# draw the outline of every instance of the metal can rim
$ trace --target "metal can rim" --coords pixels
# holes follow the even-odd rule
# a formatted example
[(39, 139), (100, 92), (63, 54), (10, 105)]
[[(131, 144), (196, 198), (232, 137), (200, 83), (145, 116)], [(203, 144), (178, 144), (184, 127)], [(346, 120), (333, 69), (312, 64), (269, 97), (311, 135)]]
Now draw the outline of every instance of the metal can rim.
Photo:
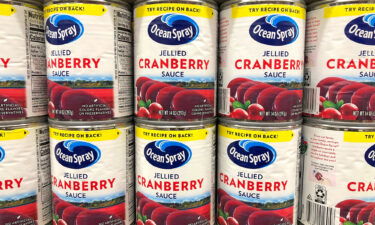
[(221, 10), (223, 10), (234, 6), (235, 5), (239, 6), (248, 5), (267, 4), (277, 4), (294, 5), (298, 5), (303, 8), (306, 8), (306, 4), (304, 0), (232, 0), (228, 1), (225, 1), (227, 2), (221, 4)]
[(202, 127), (216, 126), (216, 118), (213, 118), (201, 121), (188, 121), (190, 122), (184, 121), (175, 121), (171, 122), (161, 121), (151, 121), (138, 118), (135, 119), (136, 125), (136, 126), (140, 125), (141, 126), (151, 127), (155, 127), (159, 130), (177, 130), (183, 128), (187, 129), (188, 130), (198, 129)]
[(47, 117), (43, 116), (39, 116), (41, 117), (32, 117), (25, 119), (19, 120), (15, 120), (1, 121), (0, 124), (0, 130), (4, 128), (8, 130), (20, 128), (24, 127), (28, 127), (34, 124), (47, 124)]
[(125, 0), (45, 0), (44, 2), (44, 6), (46, 6), (52, 4), (57, 4), (76, 3), (84, 3), (101, 4), (106, 5), (113, 4), (117, 4), (123, 6), (129, 10), (131, 10), (131, 6), (129, 2)]
[(89, 130), (87, 129), (94, 130), (101, 130), (109, 128), (118, 126), (119, 124), (123, 124), (126, 126), (131, 125), (133, 120), (131, 117), (120, 117), (122, 118), (111, 119), (113, 120), (93, 121), (61, 121), (49, 119), (49, 124), (51, 127), (66, 128), (76, 129), (80, 129)]
[(343, 121), (335, 121), (323, 120), (315, 118), (304, 118), (304, 125), (305, 125), (324, 128), (332, 130), (348, 131), (369, 130), (374, 130), (375, 132), (375, 127), (373, 123), (354, 123)]
[(134, 3), (134, 9), (140, 6), (149, 4), (168, 3), (191, 4), (204, 5), (206, 5), (216, 10), (219, 8), (217, 2), (213, 0), (136, 0)]
[(220, 118), (219, 121), (219, 125), (227, 125), (231, 127), (235, 127), (239, 129), (250, 130), (263, 130), (267, 131), (278, 130), (288, 130), (295, 129), (301, 127), (302, 123), (302, 120), (289, 122), (276, 123), (268, 122), (255, 122), (237, 121), (229, 120), (224, 118)]
[(375, 3), (375, 0), (316, 0), (318, 1), (313, 1), (309, 3), (307, 7), (309, 11), (318, 9), (323, 8), (329, 6), (342, 5), (351, 4), (370, 3)]
[(0, 3), (9, 4), (21, 5), (25, 4), (29, 4), (33, 6), (35, 6), (41, 9), (43, 8), (43, 0), (0, 0)]

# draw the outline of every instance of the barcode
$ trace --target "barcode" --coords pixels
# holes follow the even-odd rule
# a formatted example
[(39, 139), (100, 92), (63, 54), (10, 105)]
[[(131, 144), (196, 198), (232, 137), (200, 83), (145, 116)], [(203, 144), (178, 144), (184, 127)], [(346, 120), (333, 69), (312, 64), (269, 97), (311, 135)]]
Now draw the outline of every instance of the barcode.
[(310, 114), (319, 114), (320, 95), (320, 88), (306, 88), (305, 86), (304, 91), (304, 112)]
[(228, 88), (219, 88), (219, 112), (222, 114), (229, 114), (230, 112), (230, 89)]
[(339, 224), (339, 211), (338, 209), (334, 207), (330, 207), (326, 206), (307, 200), (306, 203), (306, 221), (311, 225), (334, 225)]

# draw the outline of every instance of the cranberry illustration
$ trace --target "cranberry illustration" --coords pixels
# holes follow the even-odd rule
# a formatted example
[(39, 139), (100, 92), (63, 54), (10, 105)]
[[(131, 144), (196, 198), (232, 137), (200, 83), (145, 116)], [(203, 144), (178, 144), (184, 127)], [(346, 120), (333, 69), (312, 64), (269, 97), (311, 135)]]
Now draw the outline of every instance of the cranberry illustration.
[(58, 225), (56, 221), (54, 220), (52, 220), (52, 225)]
[(250, 101), (252, 103), (257, 103), (257, 99), (261, 91), (262, 91), (267, 88), (272, 87), (274, 86), (267, 84), (263, 83), (259, 83), (259, 84), (253, 86), (247, 89), (245, 93), (244, 94), (244, 98), (243, 98), (245, 102), (248, 101)]
[(55, 107), (52, 101), (49, 101), (48, 106), (48, 114), (50, 118), (54, 119), (56, 115), (53, 111), (55, 110)]
[(165, 222), (168, 215), (179, 210), (167, 207), (158, 207), (152, 211), (151, 218), (157, 225), (165, 225)]
[(174, 212), (169, 215), (166, 220), (166, 225), (181, 225), (204, 224), (209, 224), (209, 222), (206, 218), (201, 215), (191, 211), (187, 210), (181, 211), (183, 210), (179, 210), (179, 211)]
[(163, 107), (158, 103), (152, 103), (149, 107), (149, 109), (148, 109), (151, 115), (151, 118), (154, 119), (161, 119), (162, 117), (161, 113), (159, 112), (163, 110)]
[(138, 112), (137, 115), (138, 117), (149, 118), (150, 116), (150, 114), (149, 110), (144, 107), (141, 107)]
[(372, 223), (368, 222), (367, 222), (362, 225), (374, 225)]
[(75, 225), (94, 225), (113, 224), (123, 224), (122, 222), (123, 220), (117, 216), (112, 214), (109, 214), (105, 212), (97, 210), (85, 210), (87, 211), (82, 211), (77, 217)]
[(59, 202), (57, 205), (56, 203), (55, 210), (55, 214), (56, 214), (60, 217), (58, 218), (62, 218), (63, 211), (68, 207), (73, 206), (69, 203), (64, 201)]
[(347, 221), (344, 217), (340, 217), (339, 221), (342, 223), (346, 222)]
[(57, 225), (68, 225), (63, 219), (59, 219), (57, 223)]
[[(365, 86), (367, 87), (363, 87), (354, 92), (354, 93), (351, 98), (351, 103), (355, 104), (359, 109), (361, 111), (366, 111), (368, 110), (369, 102), (371, 97), (375, 91), (375, 87), (369, 86)], [(359, 116), (361, 120), (371, 119), (370, 118), (369, 116)]]
[(145, 221), (145, 225), (157, 225), (155, 222), (149, 219)]
[(260, 82), (251, 81), (247, 81), (249, 82), (245, 82), (240, 85), (237, 89), (236, 94), (237, 100), (241, 102), (245, 102), (244, 99), (244, 95), (248, 88), (249, 88), (259, 83)]
[(344, 80), (346, 81), (341, 81), (333, 84), (329, 87), (327, 95), (328, 95), (328, 100), (334, 102), (336, 102), (336, 97), (339, 91), (344, 87), (353, 83), (353, 82)]
[(262, 120), (264, 118), (265, 114), (265, 110), (262, 105), (258, 104), (251, 104), (248, 108), (247, 110), (248, 114), (248, 119), (251, 120)]
[(231, 97), (235, 97), (235, 95), (237, 91), (237, 89), (242, 83), (251, 81), (250, 79), (244, 78), (236, 78), (232, 80), (231, 80), (227, 86), (230, 90), (230, 95)]
[(346, 80), (341, 78), (335, 77), (328, 77), (320, 81), (317, 85), (320, 89), (320, 95), (325, 97), (328, 91), (329, 87), (333, 84), (341, 81), (345, 81)]
[(247, 222), (248, 217), (253, 213), (257, 211), (260, 211), (260, 209), (259, 209), (245, 205), (244, 205), (236, 208), (233, 213), (233, 217), (237, 220), (239, 224), (246, 224)]
[(342, 114), (342, 119), (347, 120), (356, 120), (358, 116), (359, 110), (357, 106), (351, 103), (347, 103), (343, 105), (342, 105), (340, 109), (340, 113)]
[(51, 91), (51, 93), (49, 97), (50, 101), (53, 102), (54, 106), (57, 106), (55, 107), (60, 108), (61, 100), (62, 96), (66, 91), (71, 90), (71, 88), (64, 86), (60, 85), (56, 85)]
[(327, 99), (321, 96), (320, 97), (319, 108), (319, 112), (321, 112), (325, 109), (324, 108), (323, 104), (326, 100)]
[(346, 218), (351, 207), (352, 207), (357, 204), (362, 203), (364, 203), (364, 201), (355, 199), (350, 199), (339, 202), (335, 207), (340, 209), (340, 217)]
[(150, 202), (146, 204), (145, 204), (142, 210), (142, 215), (146, 216), (147, 218), (151, 218), (152, 213), (156, 208), (161, 207), (163, 206), (158, 203), (154, 202)]
[(153, 84), (160, 83), (160, 82), (152, 80), (149, 80), (144, 83), (142, 85), (139, 92), (139, 96), (140, 96), (142, 100), (146, 101), (149, 99), (146, 99), (146, 94), (148, 90), (148, 88), (152, 86)]
[(235, 109), (231, 114), (231, 117), (235, 119), (246, 119), (248, 118), (248, 114), (244, 109), (239, 108)]
[[(171, 110), (171, 106), (173, 98), (177, 93), (184, 90), (183, 88), (179, 87), (171, 86), (167, 86), (169, 87), (165, 87), (159, 91), (157, 96), (156, 98), (156, 102), (157, 102), (162, 106), (164, 110)], [(171, 116), (166, 116), (169, 117), (173, 117)]]
[(360, 203), (355, 205), (350, 208), (347, 218), (352, 222), (357, 223), (360, 221), (357, 220), (359, 212), (364, 208), (370, 205), (370, 203), (366, 202), (362, 203)]
[(225, 219), (221, 216), (219, 216), (217, 220), (219, 225), (228, 225)]
[(143, 221), (139, 219), (138, 219), (136, 223), (136, 225), (144, 225)]
[[(373, 94), (370, 99), (369, 102), (369, 103), (368, 107), (369, 111), (375, 111), (375, 94)], [(373, 114), (372, 119), (375, 119), (375, 115), (374, 116)]]
[(68, 224), (74, 224), (77, 217), (81, 212), (87, 210), (87, 209), (75, 206), (69, 206), (63, 211), (62, 218)]
[(294, 91), (290, 90), (286, 90), (288, 91), (283, 91), (277, 95), (274, 101), (273, 107), (272, 110), (279, 113), (279, 115), (275, 117), (279, 120), (289, 120), (296, 119), (300, 117), (302, 113), (302, 104), (301, 99), (298, 94)]
[(244, 203), (238, 200), (230, 200), (227, 202), (226, 203), (224, 207), (224, 212), (225, 212), (229, 214), (229, 216), (233, 216), (233, 213), (236, 208), (240, 206), (245, 205)]
[(366, 85), (362, 83), (358, 83), (356, 82), (349, 85), (345, 86), (338, 91), (335, 101), (338, 102), (342, 100), (345, 103), (349, 103), (351, 102), (351, 98), (354, 93), (355, 92), (359, 89), (365, 87), (366, 87)]
[(160, 90), (171, 85), (165, 83), (159, 82), (161, 83), (156, 83), (150, 86), (147, 90), (145, 97), (145, 99), (150, 100), (153, 102), (157, 101), (156, 100), (156, 98)]
[(319, 99), (321, 103), (322, 101), (322, 103), (326, 101), (326, 98), (322, 96), (321, 95)]
[(152, 202), (154, 202), (146, 198), (143, 198), (139, 200), (137, 207), (137, 211), (141, 213), (143, 209), (143, 208), (147, 203)]
[(150, 78), (145, 77), (141, 77), (137, 79), (135, 86), (136, 86), (137, 94), (138, 95), (140, 94), (141, 88), (144, 83), (151, 80)]
[(291, 225), (291, 223), (284, 217), (275, 213), (267, 211), (258, 211), (251, 214), (248, 219), (248, 225), (271, 225), (280, 224), (287, 225)]
[(235, 98), (231, 97), (230, 96), (230, 101), (232, 104), (235, 100)]
[(184, 90), (179, 92), (173, 97), (172, 104), (172, 109), (176, 111), (186, 112), (186, 115), (177, 115), (176, 118), (179, 119), (189, 120), (194, 119), (199, 119), (206, 118), (214, 116), (213, 106), (205, 96), (196, 91), (192, 90)]
[(232, 217), (228, 217), (227, 220), (227, 224), (230, 225), (239, 225), (238, 221), (234, 218)]
[(329, 119), (342, 119), (342, 115), (341, 114), (337, 109), (332, 108), (329, 108), (325, 109), (322, 113), (322, 118)]
[(227, 202), (230, 200), (234, 200), (234, 198), (233, 198), (228, 195), (221, 197), (219, 206), (220, 206), (223, 211), (226, 203)]
[(375, 210), (375, 204), (373, 203), (361, 209), (359, 213), (358, 212), (357, 221), (365, 221), (363, 222), (369, 221), (369, 217), (372, 211)]
[[(276, 97), (282, 92), (286, 91), (287, 90), (282, 88), (276, 87), (270, 87), (265, 89), (260, 92), (257, 99), (257, 103), (258, 103), (264, 107), (265, 111), (267, 111), (267, 112), (272, 110)], [(273, 116), (265, 116), (264, 120), (272, 120), (276, 118)], [(298, 95), (297, 98), (299, 99)]]
[(318, 171), (315, 175), (315, 178), (319, 181), (323, 180), (323, 175), (319, 172)]

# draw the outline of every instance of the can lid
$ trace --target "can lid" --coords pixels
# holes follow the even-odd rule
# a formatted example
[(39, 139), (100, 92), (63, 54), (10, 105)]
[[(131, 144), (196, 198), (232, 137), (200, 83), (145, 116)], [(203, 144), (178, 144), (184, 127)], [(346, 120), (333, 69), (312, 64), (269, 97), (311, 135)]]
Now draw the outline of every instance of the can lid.
[(324, 120), (316, 118), (304, 118), (304, 125), (310, 125), (320, 127), (324, 127), (336, 130), (375, 130), (375, 123), (373, 122), (361, 122), (363, 123), (357, 122), (338, 121), (328, 120)]
[(294, 5), (298, 5), (301, 7), (305, 8), (306, 6), (305, 0), (228, 0), (230, 1), (226, 1), (221, 4), (221, 9), (224, 9), (230, 7), (228, 6), (236, 5), (240, 6), (245, 5), (265, 4), (283, 4)]
[(286, 128), (290, 129), (290, 127), (297, 127), (301, 126), (302, 122), (302, 120), (297, 121), (285, 122), (251, 122), (247, 121), (231, 120), (224, 118), (220, 118), (219, 121), (222, 124), (226, 124), (234, 126), (245, 127), (251, 128), (268, 130), (277, 129), (282, 129)]
[(11, 129), (14, 127), (24, 127), (34, 123), (47, 123), (47, 117), (41, 116), (43, 117), (33, 117), (25, 119), (19, 120), (18, 120), (0, 121), (0, 129), (6, 127), (4, 128)]
[(136, 118), (135, 120), (137, 124), (139, 124), (149, 126), (153, 126), (157, 127), (161, 129), (176, 128), (186, 128), (191, 127), (191, 128), (208, 125), (212, 124), (216, 124), (216, 118), (212, 118), (200, 121), (166, 121), (148, 120), (140, 118)]
[(99, 128), (108, 127), (123, 123), (125, 124), (129, 124), (133, 121), (132, 117), (120, 117), (122, 118), (117, 118), (112, 120), (94, 121), (63, 121), (48, 119), (49, 123), (53, 126), (66, 127), (78, 127), (83, 129), (88, 128)]
[(41, 8), (43, 7), (43, 0), (0, 0), (0, 2), (3, 2), (11, 4), (27, 4), (37, 6)]
[(324, 7), (325, 6), (330, 6), (346, 4), (351, 4), (370, 3), (375, 3), (375, 1), (373, 0), (309, 0), (307, 1), (308, 7), (308, 9), (311, 10)]
[(139, 5), (148, 4), (168, 3), (191, 4), (199, 4), (197, 5), (207, 4), (215, 9), (218, 8), (218, 2), (214, 0), (133, 0), (135, 7), (138, 7)]
[[(129, 8), (130, 10), (130, 4), (135, 0), (44, 0), (44, 5), (45, 4), (47, 4), (51, 2), (58, 3), (74, 3), (72, 2), (79, 3), (95, 3), (108, 4), (113, 3), (125, 6)], [(43, 2), (43, 0), (38, 0), (42, 2)]]

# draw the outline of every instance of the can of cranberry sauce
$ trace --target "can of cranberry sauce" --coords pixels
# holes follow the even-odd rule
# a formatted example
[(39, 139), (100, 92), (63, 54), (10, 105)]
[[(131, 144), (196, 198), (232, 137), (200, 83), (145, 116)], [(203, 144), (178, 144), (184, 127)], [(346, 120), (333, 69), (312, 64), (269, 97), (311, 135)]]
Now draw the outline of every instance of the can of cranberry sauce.
[(371, 225), (375, 224), (375, 186), (374, 182), (375, 160), (375, 128), (369, 123), (364, 123), (356, 126), (346, 122), (324, 121), (316, 119), (306, 119), (306, 123), (303, 127), (303, 138), (301, 150), (302, 154), (301, 159), (303, 166), (301, 169), (303, 176), (303, 184), (302, 188), (299, 219), (306, 225), (324, 224), (335, 225), (353, 225), (362, 224)]
[(232, 224), (245, 225), (288, 225), (297, 224), (298, 183), (299, 155), (299, 148), (301, 128), (301, 122), (279, 123), (270, 123), (265, 126), (264, 122), (255, 123), (249, 124), (250, 123), (229, 120), (222, 118), (218, 127), (218, 164), (217, 187), (217, 223), (220, 225)]
[(45, 51), (45, 47), (43, 23), (42, 1), (24, 0), (0, 0), (0, 44), (1, 48), (0, 57), (0, 120), (15, 120), (33, 117), (43, 116), (47, 114), (47, 100), (46, 96), (47, 90), (46, 80)]
[(115, 119), (117, 120), (89, 122), (50, 121), (51, 159), (51, 170), (53, 201), (53, 221), (59, 225), (130, 225), (134, 224), (134, 128), (131, 119), (127, 118)]
[(50, 170), (50, 161), (49, 144), (48, 127), (46, 118), (40, 117), (34, 117), (34, 118), (21, 121), (1, 122), (0, 127), (0, 225), (14, 224), (31, 225), (50, 225), (52, 220), (51, 209), (51, 193)]
[(220, 54), (219, 89), (219, 114), (231, 120), (288, 122), (301, 120), (302, 110), (302, 91), (304, 60), (305, 23), (306, 12), (304, 1), (286, 0), (273, 1), (263, 0), (252, 1), (248, 0), (232, 0), (222, 4), (220, 16), (220, 39), (219, 50)]
[(107, 120), (133, 115), (133, 109), (132, 86), (133, 82), (132, 73), (132, 34), (130, 5), (122, 0), (51, 0), (46, 3), (44, 8), (47, 51), (47, 71), (48, 77), (49, 115), (51, 119), (69, 121), (86, 121)]
[(374, 25), (373, 15), (375, 15), (375, 2), (371, 0), (344, 1), (325, 0), (327, 1), (314, 1), (309, 5), (307, 18), (308, 24), (307, 28), (306, 57), (304, 109), (305, 116), (315, 117), (327, 120), (357, 122), (372, 122), (375, 117), (375, 85), (374, 80), (375, 74), (373, 71), (375, 68), (375, 40), (373, 36), (375, 30)]
[(212, 120), (204, 122), (176, 123), (171, 124), (150, 122), (143, 120), (137, 120), (136, 127), (136, 201), (137, 225), (215, 225), (215, 186), (216, 132), (215, 119)]
[(217, 62), (217, 45), (218, 15), (216, 2), (212, 0), (186, 0), (182, 1), (176, 0), (169, 1), (161, 0), (138, 0), (135, 5), (134, 15), (135, 89), (136, 102), (135, 107), (136, 116), (151, 120), (176, 121), (198, 121), (213, 118), (216, 114), (216, 84)]

